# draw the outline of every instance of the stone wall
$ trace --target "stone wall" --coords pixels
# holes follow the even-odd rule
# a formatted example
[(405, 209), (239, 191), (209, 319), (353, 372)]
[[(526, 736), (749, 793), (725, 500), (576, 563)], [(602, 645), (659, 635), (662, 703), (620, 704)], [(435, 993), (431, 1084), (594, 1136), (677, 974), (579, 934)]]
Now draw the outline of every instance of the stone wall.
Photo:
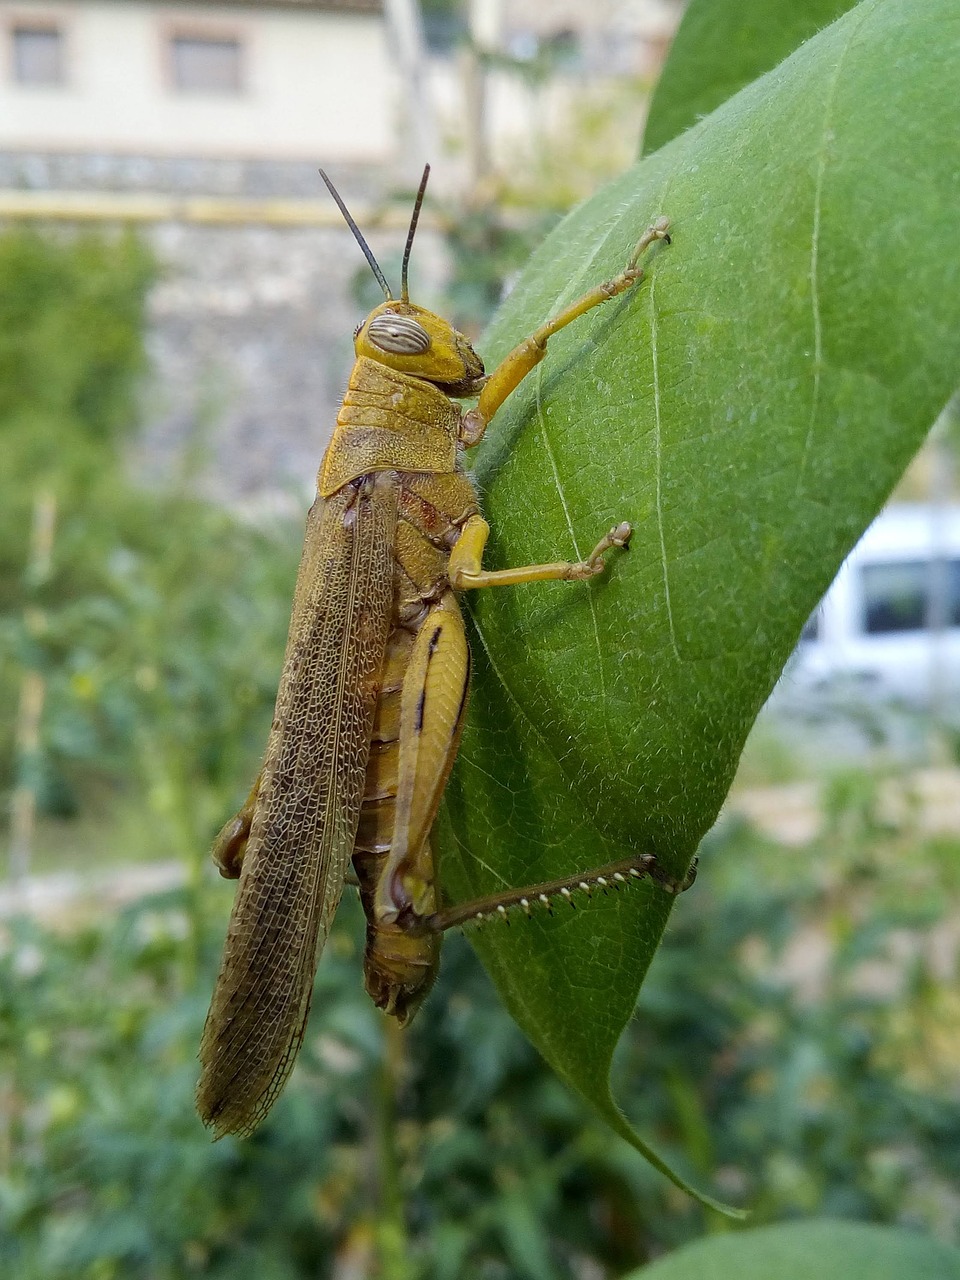
[[(185, 464), (199, 469), (204, 491), (230, 502), (284, 489), (305, 490), (312, 485), (353, 361), (353, 331), (369, 307), (382, 297), (349, 230), (255, 226), (221, 227), (170, 223), (157, 225), (148, 233), (165, 273), (151, 296), (149, 348), (154, 372), (147, 393), (141, 465), (165, 478)], [(444, 255), (437, 236), (428, 230), (418, 236), (416, 281), (434, 277), (425, 300), (430, 306)], [(402, 231), (369, 234), (368, 241), (395, 285), (388, 259), (402, 249)], [(369, 291), (369, 299), (355, 300), (357, 279)]]
[[(149, 300), (151, 376), (144, 390), (144, 429), (131, 464), (145, 483), (167, 483), (185, 475), (203, 492), (227, 503), (255, 506), (260, 499), (309, 493), (353, 361), (352, 330), (381, 295), (349, 230), (338, 223), (331, 201), (331, 226), (172, 221), (146, 221), (139, 227), (160, 261), (161, 276)], [(136, 192), (314, 201), (324, 210), (328, 198), (313, 164), (118, 156), (0, 155), (0, 188), (43, 192), (96, 191), (109, 194)], [(419, 301), (435, 306), (444, 261), (443, 244), (426, 217), (419, 231), (410, 280)], [(383, 171), (331, 165), (333, 178), (353, 207), (381, 203), (388, 181)], [(399, 224), (392, 230), (371, 231), (367, 237), (393, 284), (405, 233)], [(358, 302), (357, 283), (366, 291)]]
[(351, 361), (351, 335), (359, 310), (350, 300), (350, 284), (363, 261), (349, 233), (325, 229), (252, 226), (224, 227), (168, 223), (149, 228), (148, 233), (164, 273), (150, 300), (149, 349), (154, 373), (145, 397), (145, 425), (141, 466), (167, 480), (184, 464), (200, 471), (204, 490), (228, 502), (276, 488), (307, 488), (329, 435)]
[[(183, 195), (212, 195), (251, 198), (289, 197), (315, 199), (324, 192), (317, 173), (317, 163), (310, 161), (271, 160), (260, 158), (226, 158), (105, 152), (9, 151), (0, 151), (0, 189), (56, 191), (155, 192)], [(384, 193), (385, 171), (368, 165), (324, 164), (334, 181), (354, 198), (377, 199)]]

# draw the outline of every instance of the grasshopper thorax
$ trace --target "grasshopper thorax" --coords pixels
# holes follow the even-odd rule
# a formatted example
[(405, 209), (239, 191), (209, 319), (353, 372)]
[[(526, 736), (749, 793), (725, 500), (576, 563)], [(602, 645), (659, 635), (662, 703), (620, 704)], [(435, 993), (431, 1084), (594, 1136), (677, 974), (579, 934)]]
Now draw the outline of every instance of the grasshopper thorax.
[(390, 300), (375, 308), (355, 333), (355, 351), (357, 356), (370, 358), (398, 371), (433, 383), (448, 395), (465, 396), (477, 394), (483, 385), (484, 369), (482, 361), (465, 336), (439, 315), (409, 302)]

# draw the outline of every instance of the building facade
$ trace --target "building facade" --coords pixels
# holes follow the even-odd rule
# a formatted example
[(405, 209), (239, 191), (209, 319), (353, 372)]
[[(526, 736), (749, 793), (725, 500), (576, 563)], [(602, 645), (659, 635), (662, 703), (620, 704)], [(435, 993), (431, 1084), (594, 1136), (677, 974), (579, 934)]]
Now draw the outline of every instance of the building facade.
[[(332, 424), (352, 356), (351, 333), (359, 315), (355, 286), (367, 267), (316, 173), (320, 165), (331, 174), (387, 269), (401, 246), (421, 161), (434, 160), (433, 194), (490, 189), (488, 170), (531, 175), (534, 188), (558, 181), (571, 202), (633, 159), (643, 111), (643, 89), (678, 13), (675, 0), (600, 0), (588, 11), (571, 0), (470, 0), (460, 14), (471, 18), (474, 48), (498, 54), (490, 60), (470, 54), (460, 34), (442, 49), (425, 50), (413, 0), (210, 0), (199, 3), (147, 0), (0, 0), (0, 222), (27, 219), (59, 226), (136, 224), (153, 244), (163, 271), (150, 303), (154, 378), (145, 395), (143, 467), (151, 480), (176, 473), (180, 458), (200, 459), (204, 489), (231, 502), (277, 488), (307, 489)], [(443, 249), (427, 210), (419, 233), (413, 281), (422, 302), (437, 300), (429, 286), (443, 273)], [(578, 103), (615, 121), (616, 153), (608, 156), (596, 132), (576, 146)], [(537, 157), (553, 151), (557, 173), (543, 171)], [(621, 78), (623, 97), (610, 99), (610, 72)]]
[[(153, 376), (144, 394), (144, 449), (137, 463), (151, 482), (176, 475), (185, 456), (199, 460), (205, 490), (232, 502), (276, 488), (307, 489), (331, 425), (351, 357), (351, 334), (357, 311), (352, 284), (364, 261), (316, 173), (323, 165), (363, 221), (384, 210), (398, 158), (397, 91), (380, 0), (275, 0), (271, 3), (154, 4), (141, 0), (4, 0), (0, 5), (0, 220), (29, 220), (58, 227), (136, 225), (152, 244), (162, 270), (150, 303)], [(388, 254), (403, 231), (371, 229), (376, 251)]]
[(380, 5), (373, 0), (344, 0), (337, 4), (276, 0), (269, 6), (237, 3), (156, 4), (134, 0), (18, 0), (0, 5), (5, 73), (0, 81), (0, 149), (39, 154), (90, 153), (163, 158), (196, 157), (237, 160), (264, 157), (277, 161), (385, 163), (393, 151), (392, 85)]

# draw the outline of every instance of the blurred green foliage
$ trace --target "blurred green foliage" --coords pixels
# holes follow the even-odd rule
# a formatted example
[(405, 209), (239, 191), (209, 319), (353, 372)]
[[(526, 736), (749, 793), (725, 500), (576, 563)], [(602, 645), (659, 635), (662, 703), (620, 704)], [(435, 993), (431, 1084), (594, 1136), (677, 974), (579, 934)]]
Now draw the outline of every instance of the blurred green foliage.
[(59, 239), (16, 228), (0, 235), (0, 446), (3, 452), (3, 502), (0, 508), (0, 600), (5, 606), (17, 595), (27, 557), (31, 504), (38, 485), (53, 488), (69, 514), (103, 497), (102, 472), (117, 470), (117, 449), (137, 426), (136, 386), (146, 364), (142, 333), (145, 296), (156, 271), (151, 256), (138, 239), (129, 234), (107, 237), (88, 235)]
[[(359, 910), (349, 893), (321, 963), (307, 1043), (289, 1087), (255, 1138), (211, 1144), (192, 1110), (196, 1047), (217, 961), (230, 889), (207, 882), (106, 915), (97, 909), (68, 931), (18, 923), (0, 960), (0, 1071), (5, 1117), (0, 1150), (0, 1270), (12, 1280), (184, 1280), (193, 1275), (271, 1280), (363, 1275), (571, 1280), (585, 1274), (613, 1277), (717, 1226), (596, 1121), (549, 1074), (505, 1013), (463, 939), (450, 939), (437, 989), (406, 1038), (384, 1043), (383, 1022), (361, 990)], [(819, 1214), (909, 1226), (951, 1239), (960, 1225), (955, 1189), (960, 1171), (960, 1004), (947, 936), (958, 887), (957, 842), (921, 840), (910, 812), (891, 822), (873, 776), (849, 773), (830, 789), (823, 832), (813, 844), (789, 851), (734, 823), (714, 837), (698, 885), (679, 906), (619, 1055), (617, 1085), (629, 1113), (687, 1175), (717, 1178), (723, 1191), (754, 1206), (752, 1225)], [(376, 1266), (389, 1248), (406, 1269)]]
[[(151, 818), (142, 824), (140, 855), (197, 855), (239, 787), (238, 774), (254, 769), (274, 692), (299, 541), (297, 531), (255, 529), (187, 493), (135, 486), (126, 475), (122, 447), (139, 425), (138, 390), (146, 365), (143, 336), (146, 294), (157, 268), (146, 248), (133, 235), (52, 237), (16, 230), (0, 236), (0, 446), (4, 455), (0, 499), (0, 759), (5, 790), (17, 779), (13, 730), (20, 679), (27, 668), (41, 672), (46, 690), (41, 758), (30, 762), (43, 809), (66, 817), (129, 793)], [(38, 498), (49, 494), (56, 507), (51, 565), (40, 581), (30, 575), (32, 511)], [(261, 710), (261, 722), (249, 724), (251, 706)]]

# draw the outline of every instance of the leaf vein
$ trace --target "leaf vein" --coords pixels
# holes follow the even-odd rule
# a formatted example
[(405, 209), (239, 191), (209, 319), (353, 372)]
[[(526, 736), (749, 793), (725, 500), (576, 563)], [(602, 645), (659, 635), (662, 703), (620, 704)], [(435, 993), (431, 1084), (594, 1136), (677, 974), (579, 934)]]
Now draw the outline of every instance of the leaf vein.
[(812, 446), (820, 406), (823, 365), (823, 329), (820, 296), (819, 266), (823, 196), (829, 145), (832, 135), (833, 112), (842, 69), (847, 56), (868, 15), (863, 11), (859, 21), (852, 23), (848, 37), (840, 51), (825, 97), (823, 120), (814, 189), (809, 278), (810, 282), (813, 341), (813, 381), (810, 414), (795, 486), (795, 498), (800, 496)]
[(672, 611), (662, 496), (662, 448), (661, 425), (661, 393), (659, 373), (658, 330), (655, 300), (655, 276), (650, 281), (649, 296), (650, 300), (651, 346), (654, 418), (653, 450), (654, 454), (655, 503), (665, 604), (671, 648), (677, 661), (681, 661)]

